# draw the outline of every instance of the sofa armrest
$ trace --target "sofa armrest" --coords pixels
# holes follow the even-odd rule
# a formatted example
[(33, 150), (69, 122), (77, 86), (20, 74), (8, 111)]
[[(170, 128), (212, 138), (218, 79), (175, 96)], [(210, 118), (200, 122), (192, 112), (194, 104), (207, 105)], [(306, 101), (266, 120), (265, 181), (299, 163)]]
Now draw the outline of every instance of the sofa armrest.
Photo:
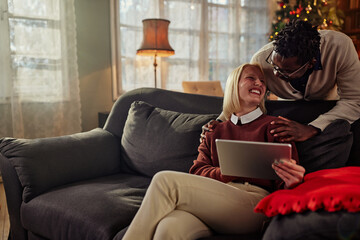
[(27, 232), (22, 226), (20, 215), (20, 209), (22, 202), (22, 194), (23, 190), (21, 184), (19, 180), (16, 172), (9, 160), (0, 153), (0, 168), (2, 176), (4, 186), (6, 194), (7, 207), (9, 215), (10, 227), (9, 239), (25, 240), (29, 238), (27, 236)]
[[(55, 187), (74, 182), (108, 175), (114, 174), (120, 171), (120, 140), (109, 132), (99, 128), (86, 132), (65, 136), (49, 138), (33, 139), (22, 139), (6, 138), (0, 139), (0, 153), (11, 163), (17, 174), (23, 190), (23, 201), (27, 202), (38, 195)], [(4, 176), (4, 183), (8, 180)]]

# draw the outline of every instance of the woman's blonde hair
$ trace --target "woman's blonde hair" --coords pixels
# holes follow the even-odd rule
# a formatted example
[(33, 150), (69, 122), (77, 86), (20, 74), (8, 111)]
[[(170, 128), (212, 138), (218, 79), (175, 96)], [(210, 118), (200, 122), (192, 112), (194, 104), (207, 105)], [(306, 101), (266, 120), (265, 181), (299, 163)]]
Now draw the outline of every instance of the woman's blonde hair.
[[(262, 69), (259, 64), (252, 64), (246, 63), (248, 64), (243, 64), (232, 71), (228, 77), (226, 83), (224, 96), (223, 103), (223, 113), (227, 121), (230, 118), (231, 114), (236, 113), (241, 111), (241, 109), (240, 98), (238, 88), (239, 90), (239, 83), (242, 72), (245, 67), (250, 66), (254, 66), (259, 68), (263, 74), (264, 74)], [(266, 111), (265, 106), (265, 102), (264, 97), (260, 102), (259, 106), (261, 110), (265, 113)]]

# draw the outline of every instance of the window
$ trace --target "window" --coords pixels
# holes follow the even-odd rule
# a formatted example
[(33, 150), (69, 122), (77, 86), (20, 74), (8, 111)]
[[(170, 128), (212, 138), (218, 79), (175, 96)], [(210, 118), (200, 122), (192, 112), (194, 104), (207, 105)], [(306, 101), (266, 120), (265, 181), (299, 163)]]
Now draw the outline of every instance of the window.
[(140, 47), (142, 39), (142, 20), (148, 18), (164, 18), (170, 20), (169, 31), (169, 43), (175, 51), (175, 55), (165, 58), (158, 58), (157, 79), (161, 88), (182, 91), (182, 81), (214, 80), (220, 80), (224, 88), (228, 74), (237, 66), (250, 60), (253, 54), (267, 42), (267, 35), (270, 25), (267, 2), (262, 0), (146, 0), (112, 0), (114, 9), (113, 22), (113, 67), (114, 99), (122, 93), (140, 87), (154, 87), (153, 57), (136, 56), (136, 50)]
[(56, 136), (70, 134), (81, 131), (79, 83), (77, 68), (75, 22), (74, 0), (0, 0), (0, 114), (0, 137), (33, 138)]
[(0, 10), (1, 14), (0, 19), (0, 27), (1, 31), (0, 48), (2, 54), (1, 59), (1, 77), (0, 98), (5, 101), (11, 97), (19, 97), (22, 101), (33, 102), (52, 102), (65, 100), (69, 98), (68, 83), (68, 69), (66, 61), (68, 57), (68, 47), (65, 35), (66, 31), (64, 19), (61, 19), (64, 4), (60, 4), (59, 0), (37, 0), (33, 1), (19, 0), (1, 0)]

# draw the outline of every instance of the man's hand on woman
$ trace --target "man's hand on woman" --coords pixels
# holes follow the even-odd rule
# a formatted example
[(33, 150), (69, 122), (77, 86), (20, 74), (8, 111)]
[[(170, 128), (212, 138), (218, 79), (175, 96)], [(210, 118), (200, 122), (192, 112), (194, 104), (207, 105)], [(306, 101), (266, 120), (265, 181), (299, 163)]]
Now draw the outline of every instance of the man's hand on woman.
[(215, 120), (212, 120), (210, 121), (204, 125), (202, 127), (202, 132), (200, 136), (200, 144), (205, 138), (205, 134), (206, 132), (210, 132), (214, 130), (216, 126), (219, 122)]
[[(277, 120), (271, 122), (271, 124), (276, 124), (281, 126), (274, 129), (270, 132), (274, 137), (278, 137), (281, 142), (304, 141), (318, 134), (319, 130), (312, 126), (308, 125), (301, 124), (295, 121), (290, 120), (286, 118), (279, 116)], [(219, 122), (215, 120), (212, 120), (202, 126), (202, 132), (200, 136), (200, 143), (205, 139), (205, 133), (209, 131), (213, 131), (216, 127)]]
[(290, 120), (286, 118), (279, 116), (277, 120), (271, 122), (271, 124), (276, 124), (281, 125), (281, 126), (274, 129), (269, 132), (275, 137), (279, 137), (281, 142), (300, 141), (304, 141), (318, 134), (318, 130), (314, 127), (309, 125), (304, 125), (299, 123), (295, 121)]

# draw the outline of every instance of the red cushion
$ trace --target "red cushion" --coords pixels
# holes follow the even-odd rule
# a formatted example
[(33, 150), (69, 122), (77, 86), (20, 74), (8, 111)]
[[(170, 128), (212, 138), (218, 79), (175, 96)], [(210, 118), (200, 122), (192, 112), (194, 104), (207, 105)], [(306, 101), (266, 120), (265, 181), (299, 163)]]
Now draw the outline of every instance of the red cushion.
[(279, 214), (286, 215), (294, 212), (299, 213), (307, 210), (314, 211), (321, 209), (330, 212), (342, 210), (346, 210), (349, 212), (356, 212), (360, 211), (360, 167), (344, 167), (342, 168), (321, 170), (305, 175), (303, 183), (292, 189), (275, 191), (267, 196), (258, 203), (254, 210), (255, 212), (262, 213), (269, 217), (271, 217)]

